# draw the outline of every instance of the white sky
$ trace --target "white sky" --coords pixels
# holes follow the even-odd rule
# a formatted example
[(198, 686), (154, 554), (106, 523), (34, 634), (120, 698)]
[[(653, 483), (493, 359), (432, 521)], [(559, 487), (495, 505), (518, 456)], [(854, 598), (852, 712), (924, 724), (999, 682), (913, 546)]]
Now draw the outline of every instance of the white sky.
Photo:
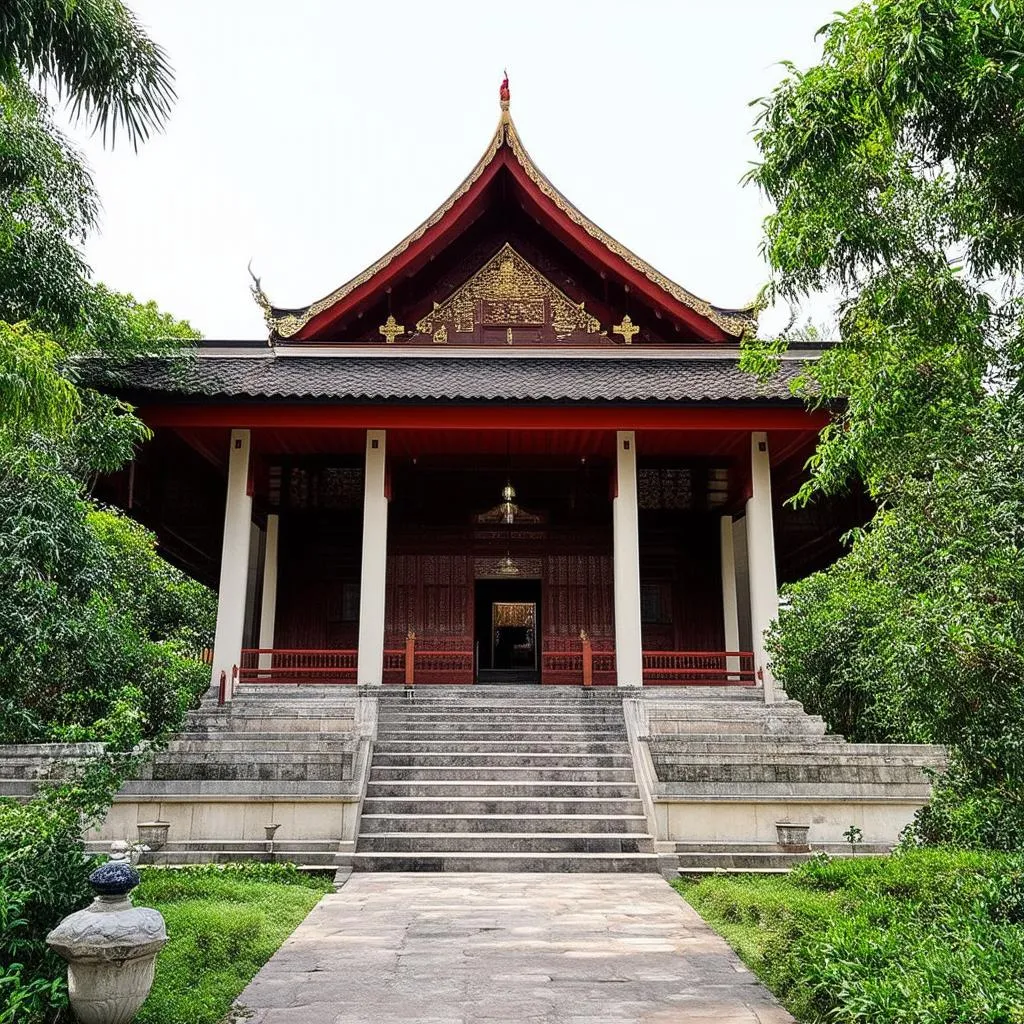
[[(469, 171), (488, 144), (499, 115), (497, 92), (504, 66), (509, 69), (513, 119), (539, 168), (591, 219), (681, 285), (720, 305), (742, 305), (753, 298), (766, 276), (758, 250), (764, 203), (738, 181), (756, 155), (750, 134), (755, 112), (748, 102), (768, 92), (781, 76), (780, 59), (813, 64), (821, 49), (812, 36), (839, 4), (834, 0), (706, 0), (591, 2), (515, 0), (350, 3), (338, 0), (129, 0), (129, 4), (168, 51), (176, 72), (179, 98), (166, 132), (134, 152), (125, 144), (110, 152), (78, 130), (103, 201), (102, 228), (86, 247), (96, 278), (190, 321), (209, 338), (262, 338), (267, 331), (247, 288), (249, 259), (274, 303), (304, 306), (371, 264), (441, 203)], [(766, 329), (786, 320), (783, 311), (761, 318)]]

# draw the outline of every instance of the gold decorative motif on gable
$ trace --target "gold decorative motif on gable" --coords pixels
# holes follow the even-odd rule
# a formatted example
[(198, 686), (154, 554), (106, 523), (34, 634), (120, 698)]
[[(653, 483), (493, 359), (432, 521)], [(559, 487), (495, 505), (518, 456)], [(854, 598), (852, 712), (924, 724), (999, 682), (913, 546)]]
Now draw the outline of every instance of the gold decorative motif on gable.
[(513, 328), (543, 328), (549, 324), (557, 337), (566, 338), (577, 332), (592, 334), (602, 331), (599, 321), (584, 310), (584, 303), (575, 303), (510, 246), (507, 242), (481, 269), (442, 303), (434, 303), (434, 310), (415, 325), (419, 334), (433, 334), (447, 326), (456, 334), (473, 334), (478, 327), (503, 329), (511, 339)]

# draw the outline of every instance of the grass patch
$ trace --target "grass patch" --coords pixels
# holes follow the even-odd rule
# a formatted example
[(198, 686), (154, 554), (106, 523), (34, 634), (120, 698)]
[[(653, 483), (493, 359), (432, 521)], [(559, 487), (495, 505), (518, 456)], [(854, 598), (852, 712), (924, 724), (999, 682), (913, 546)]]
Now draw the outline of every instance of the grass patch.
[(1024, 856), (923, 850), (883, 857), (814, 861), (785, 876), (712, 876), (674, 881), (675, 888), (724, 936), (741, 957), (803, 1024), (1024, 1024)]
[(222, 867), (213, 865), (179, 869), (142, 868), (142, 883), (133, 893), (133, 903), (158, 909), (165, 918), (169, 940), (158, 957), (153, 990), (136, 1019), (137, 1024), (218, 1024), (229, 1010), (235, 998), (331, 886), (331, 877), (301, 874), (292, 865), (249, 863)]

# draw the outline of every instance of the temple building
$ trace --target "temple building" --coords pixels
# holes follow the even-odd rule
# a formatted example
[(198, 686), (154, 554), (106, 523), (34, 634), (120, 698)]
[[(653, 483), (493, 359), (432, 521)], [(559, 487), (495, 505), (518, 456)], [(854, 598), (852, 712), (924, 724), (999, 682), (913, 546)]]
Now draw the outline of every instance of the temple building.
[(481, 159), (452, 195), (414, 231), (360, 275), (304, 308), (278, 309), (255, 287), (269, 330), (268, 343), (206, 342), (187, 364), (137, 363), (120, 393), (135, 404), (156, 435), (111, 495), (157, 532), (164, 555), (218, 590), (220, 604), (212, 675), (269, 681), (303, 673), (322, 682), (403, 683), (406, 639), (415, 633), (415, 683), (580, 683), (581, 633), (592, 643), (594, 683), (624, 686), (742, 681), (773, 695), (761, 635), (777, 612), (777, 581), (796, 579), (837, 556), (839, 535), (865, 513), (854, 501), (797, 512), (782, 504), (797, 488), (824, 418), (790, 394), (789, 379), (807, 352), (794, 352), (777, 378), (764, 385), (738, 367), (740, 339), (756, 329), (755, 310), (718, 308), (677, 285), (598, 228), (548, 181), (526, 151), (503, 99), (500, 122)]
[(356, 870), (705, 870), (715, 866), (777, 868), (815, 847), (842, 852), (844, 828), (861, 827), (866, 849), (887, 850), (931, 790), (921, 767), (942, 765), (938, 748), (846, 744), (789, 697), (770, 669), (763, 636), (778, 612), (778, 586), (827, 565), (840, 554), (840, 536), (870, 514), (858, 494), (796, 510), (785, 501), (799, 488), (828, 411), (809, 411), (790, 384), (814, 349), (793, 348), (767, 383), (740, 369), (740, 342), (756, 330), (755, 309), (718, 307), (675, 283), (596, 226), (547, 180), (528, 154), (510, 115), (507, 80), (501, 88), (499, 123), (479, 162), (439, 209), (364, 272), (306, 307), (279, 308), (254, 284), (269, 330), (265, 342), (207, 341), (179, 357), (139, 358), (119, 372), (112, 390), (134, 404), (155, 435), (127, 470), (104, 481), (100, 493), (156, 532), (162, 554), (219, 593), (210, 692), (180, 735), (122, 790), (92, 843), (164, 829), (156, 858), (171, 863), (268, 855)]

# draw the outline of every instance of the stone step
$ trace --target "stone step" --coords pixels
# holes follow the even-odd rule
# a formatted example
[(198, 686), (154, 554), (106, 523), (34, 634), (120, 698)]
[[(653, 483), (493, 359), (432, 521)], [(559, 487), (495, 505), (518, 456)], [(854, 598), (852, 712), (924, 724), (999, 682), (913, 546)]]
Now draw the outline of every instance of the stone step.
[[(776, 854), (782, 851), (777, 843), (720, 841), (695, 842), (694, 843), (680, 842), (675, 843), (675, 853), (688, 855), (761, 854)], [(827, 852), (831, 856), (851, 856), (851, 849), (847, 843), (821, 843), (811, 842), (813, 852)], [(890, 852), (891, 846), (887, 844), (862, 843), (857, 846), (858, 855), (883, 855)]]
[(290, 862), (301, 870), (310, 868), (329, 869), (337, 867), (337, 855), (335, 851), (325, 852), (308, 852), (275, 845), (275, 851), (272, 857), (263, 846), (257, 843), (250, 847), (233, 850), (223, 850), (213, 847), (204, 850), (178, 851), (165, 847), (145, 855), (142, 864), (177, 866), (184, 865), (257, 861), (270, 862)]
[[(339, 764), (353, 755), (351, 746), (347, 749), (328, 750), (310, 749), (296, 749), (271, 751), (244, 749), (245, 762), (249, 764), (290, 765)], [(167, 750), (154, 755), (153, 765), (184, 764), (203, 764), (239, 760), (231, 755), (236, 752), (222, 750), (214, 743), (196, 744), (196, 750)]]
[(782, 782), (778, 781), (744, 782), (715, 781), (703, 782), (685, 782), (663, 781), (662, 785), (672, 800), (681, 800), (710, 798), (723, 799), (774, 799), (797, 798), (849, 802), (865, 800), (871, 801), (893, 799), (901, 802), (914, 801), (928, 802), (931, 791), (930, 783), (925, 778), (920, 784), (896, 783), (897, 793), (893, 793), (894, 784), (847, 781), (841, 783), (819, 782)]
[(197, 737), (193, 734), (181, 735), (168, 743), (166, 750), (160, 755), (225, 754), (263, 755), (270, 754), (297, 754), (314, 753), (336, 756), (353, 750), (353, 738), (320, 733), (304, 736), (296, 734), (286, 738), (269, 738), (257, 735), (244, 738), (225, 738), (212, 735), (208, 737)]
[(355, 731), (353, 721), (308, 718), (304, 719), (263, 717), (241, 717), (230, 719), (222, 723), (188, 722), (187, 732), (213, 736), (255, 736), (272, 734), (279, 735), (313, 736), (317, 735), (338, 736), (353, 736)]
[(198, 719), (228, 717), (283, 717), (308, 718), (329, 717), (343, 719), (352, 719), (356, 714), (357, 700), (351, 700), (342, 702), (321, 700), (302, 701), (290, 697), (277, 700), (239, 700), (220, 706), (204, 707), (190, 713), (191, 717)]
[(738, 852), (679, 854), (678, 859), (678, 867), (681, 874), (688, 874), (703, 871), (710, 873), (721, 871), (786, 871), (813, 858), (814, 853), (788, 853), (777, 850), (773, 852), (742, 853)]
[(568, 797), (527, 797), (429, 796), (368, 797), (363, 804), (363, 814), (449, 814), (454, 816), (484, 814), (558, 814), (563, 816), (580, 814), (625, 815), (642, 813), (642, 804), (638, 798)]
[(842, 736), (828, 734), (803, 736), (782, 734), (776, 735), (735, 733), (731, 734), (701, 733), (680, 735), (658, 734), (647, 737), (652, 750), (693, 755), (715, 753), (731, 754), (754, 750), (772, 752), (827, 750), (831, 755), (835, 748), (848, 746)]
[(438, 852), (534, 853), (653, 853), (653, 841), (649, 836), (632, 833), (607, 832), (603, 833), (587, 833), (453, 832), (403, 832), (360, 833), (358, 844), (358, 852)]
[(642, 836), (647, 834), (646, 817), (642, 814), (601, 814), (597, 813), (569, 814), (470, 813), (456, 814), (421, 813), (401, 815), (392, 813), (363, 813), (360, 822), (360, 834), (384, 832), (424, 832), (455, 833), (502, 832), (531, 833), (538, 832), (572, 834), (583, 833), (628, 833)]
[(744, 742), (766, 738), (807, 737), (822, 737), (826, 735), (826, 728), (823, 722), (803, 721), (772, 721), (759, 718), (751, 719), (727, 719), (717, 720), (710, 717), (690, 720), (677, 719), (672, 721), (670, 728), (661, 728), (658, 722), (650, 722), (650, 735), (659, 740), (674, 740), (685, 741), (690, 736), (713, 736), (724, 739), (737, 734), (743, 736), (736, 742)]
[(13, 779), (0, 779), (0, 797), (16, 798), (33, 796), (37, 792), (40, 779), (15, 778)]
[(572, 753), (556, 752), (490, 751), (410, 750), (385, 751), (376, 748), (373, 755), (373, 766), (475, 766), (485, 765), (515, 767), (566, 767), (577, 766), (590, 768), (605, 767), (632, 767), (632, 761), (628, 752), (618, 752), (605, 754), (585, 752)]
[(470, 782), (483, 777), (494, 780), (505, 779), (509, 781), (561, 782), (567, 780), (573, 782), (635, 782), (632, 767), (581, 768), (576, 766), (566, 767), (537, 767), (497, 766), (489, 763), (485, 765), (423, 766), (404, 765), (388, 766), (375, 765), (370, 769), (369, 782), (426, 781), (460, 781)]
[(553, 742), (503, 739), (467, 741), (453, 737), (449, 738), (423, 739), (409, 742), (387, 739), (378, 741), (374, 748), (383, 754), (404, 753), (427, 753), (435, 750), (458, 754), (480, 753), (487, 754), (520, 753), (546, 753), (572, 755), (577, 754), (618, 754), (629, 749), (623, 741), (610, 742), (592, 741), (585, 739)]
[(239, 799), (299, 799), (312, 797), (343, 800), (358, 799), (358, 794), (352, 794), (352, 780), (322, 780), (172, 778), (168, 779), (137, 779), (126, 782), (119, 791), (119, 796), (138, 798), (143, 797), (162, 801), (191, 802), (195, 797)]
[(385, 701), (432, 700), (474, 700), (478, 701), (517, 700), (549, 703), (564, 700), (578, 701), (599, 698), (621, 700), (621, 696), (615, 687), (597, 687), (587, 690), (580, 685), (504, 685), (498, 684), (445, 686), (438, 684), (413, 687), (411, 694), (402, 687), (385, 686), (380, 689), (380, 700)]
[(607, 798), (637, 799), (637, 789), (634, 781), (614, 782), (549, 781), (525, 780), (512, 781), (478, 778), (458, 780), (416, 780), (380, 781), (371, 779), (367, 784), (366, 798), (389, 797), (457, 797), (512, 798), (516, 797)]
[(577, 872), (655, 872), (659, 870), (658, 855), (642, 853), (628, 854), (604, 853), (450, 853), (361, 852), (357, 850), (352, 859), (353, 870), (364, 871), (438, 872)]
[(436, 728), (452, 730), (477, 731), (497, 728), (516, 729), (558, 729), (577, 730), (582, 729), (617, 730), (623, 727), (622, 713), (611, 715), (526, 715), (498, 714), (490, 715), (481, 713), (469, 715), (439, 715), (432, 719), (416, 716), (393, 717), (383, 714), (379, 716), (379, 727), (427, 730)]
[[(192, 839), (180, 841), (168, 841), (159, 849), (179, 852), (218, 850), (229, 852), (258, 850), (266, 853), (270, 844), (262, 837), (252, 837), (245, 839), (220, 838), (201, 840)], [(339, 845), (338, 840), (310, 840), (282, 837), (279, 831), (273, 843), (275, 853), (285, 850), (302, 855), (319, 852), (336, 853)], [(85, 842), (86, 853), (110, 853), (109, 841), (89, 840)], [(150, 851), (144, 858), (158, 851)]]
[(460, 725), (469, 728), (489, 727), (505, 723), (518, 726), (547, 726), (569, 725), (577, 727), (590, 727), (599, 726), (612, 727), (621, 726), (623, 721), (621, 710), (615, 707), (614, 713), (553, 713), (533, 714), (497, 711), (490, 713), (483, 711), (470, 713), (454, 711), (415, 715), (391, 715), (382, 710), (378, 720), (383, 724), (423, 728), (452, 725)]
[(442, 728), (431, 730), (410, 730), (387, 728), (378, 730), (377, 744), (394, 742), (413, 744), (421, 742), (446, 742), (453, 741), (457, 743), (534, 742), (563, 745), (571, 743), (626, 743), (626, 732), (581, 730), (561, 731), (544, 729), (536, 730), (524, 730), (497, 725), (494, 729), (469, 732)]
[[(172, 866), (211, 863), (227, 863), (244, 861), (279, 862), (290, 862), (302, 868), (328, 869), (337, 866), (338, 841), (275, 839), (273, 856), (265, 840), (255, 838), (246, 840), (221, 839), (168, 842), (159, 849), (143, 853), (140, 863), (144, 865), (165, 865)], [(87, 854), (109, 853), (109, 842), (90, 841), (85, 844)]]
[(341, 762), (317, 763), (250, 763), (240, 758), (225, 761), (183, 762), (160, 763), (152, 766), (152, 780), (263, 781), (293, 782), (314, 781), (342, 781), (352, 776), (352, 766)]
[(724, 764), (707, 762), (686, 764), (666, 763), (655, 757), (654, 762), (659, 779), (664, 782), (680, 783), (695, 782), (737, 782), (761, 784), (782, 782), (803, 783), (918, 783), (924, 779), (923, 770), (918, 766), (859, 765), (854, 763), (770, 763)]

